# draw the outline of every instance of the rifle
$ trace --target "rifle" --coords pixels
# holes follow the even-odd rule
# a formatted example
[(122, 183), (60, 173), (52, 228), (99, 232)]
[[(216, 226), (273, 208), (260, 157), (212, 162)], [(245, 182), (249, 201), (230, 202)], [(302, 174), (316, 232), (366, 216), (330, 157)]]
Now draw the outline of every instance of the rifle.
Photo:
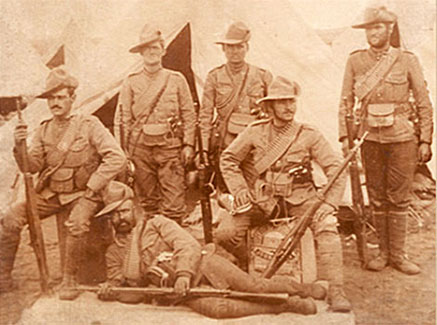
[(120, 146), (125, 153), (128, 159), (128, 161), (125, 172), (120, 175), (121, 178), (123, 178), (123, 182), (127, 185), (132, 188), (134, 188), (134, 177), (135, 167), (134, 163), (130, 160), (129, 151), (128, 152), (129, 141), (125, 138), (126, 134), (125, 126), (123, 122), (123, 109), (122, 104), (119, 105), (120, 119), (119, 131), (120, 133)]
[(299, 243), (307, 228), (311, 224), (313, 215), (319, 208), (321, 206), (326, 195), (330, 190), (337, 179), (347, 166), (364, 141), (364, 140), (368, 133), (366, 132), (360, 140), (349, 153), (342, 163), (337, 169), (332, 177), (320, 193), (318, 193), (316, 202), (306, 211), (297, 224), (282, 240), (278, 247), (275, 251), (272, 259), (262, 275), (265, 278), (271, 278), (287, 259), (291, 254)]
[[(287, 293), (257, 293), (236, 291), (225, 289), (201, 288), (191, 288), (185, 297), (215, 297), (237, 299), (274, 304), (278, 304), (285, 303), (289, 297)], [(158, 297), (175, 298), (175, 299), (180, 298), (180, 295), (176, 294), (173, 288), (153, 288), (131, 287), (114, 287), (110, 289), (112, 293), (135, 293), (144, 294), (145, 296), (154, 298)], [(94, 286), (87, 286), (82, 285), (72, 288), (81, 291), (85, 291), (97, 293), (100, 289), (100, 287)]]
[(200, 201), (201, 205), (202, 219), (204, 235), (205, 243), (209, 243), (213, 242), (212, 227), (212, 212), (210, 198), (211, 188), (208, 181), (208, 169), (207, 162), (204, 157), (204, 150), (201, 131), (200, 124), (199, 115), (200, 107), (198, 103), (194, 103), (197, 112), (196, 131), (196, 136), (198, 140), (199, 162), (198, 170), (199, 174), (199, 186), (201, 193)]
[[(41, 224), (37, 208), (36, 197), (36, 193), (34, 188), (32, 175), (29, 171), (29, 162), (26, 139), (18, 143), (18, 149), (22, 159), (22, 171), (24, 179), (26, 196), (26, 209), (31, 243), (36, 257), (40, 276), (40, 282), (42, 293), (48, 293), (49, 287), (49, 274), (42, 229), (41, 228)], [(21, 98), (17, 98), (16, 105), (18, 118), (21, 123), (24, 123), (21, 111)]]
[[(365, 268), (367, 263), (367, 237), (366, 233), (368, 220), (370, 220), (369, 211), (365, 206), (364, 201), (359, 170), (358, 167), (356, 155), (354, 155), (351, 160), (349, 166), (349, 172), (351, 184), (352, 200), (353, 205), (352, 209), (355, 217), (353, 224), (354, 231), (357, 239), (357, 249), (362, 268)], [(345, 105), (346, 110), (345, 123), (346, 121), (347, 136), (350, 151), (354, 145), (354, 140), (356, 137), (356, 126), (354, 122), (353, 109), (353, 105), (349, 105), (347, 97), (343, 97), (343, 105)]]

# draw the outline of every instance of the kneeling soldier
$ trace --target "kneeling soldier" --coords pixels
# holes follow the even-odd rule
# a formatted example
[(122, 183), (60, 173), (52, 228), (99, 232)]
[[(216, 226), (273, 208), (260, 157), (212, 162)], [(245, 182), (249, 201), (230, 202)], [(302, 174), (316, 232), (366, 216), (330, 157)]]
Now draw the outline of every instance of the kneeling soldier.
[[(300, 91), (299, 85), (282, 77), (277, 77), (269, 88), (268, 96), (258, 100), (266, 104), (272, 118), (252, 123), (231, 143), (221, 156), (220, 167), (225, 181), (235, 200), (236, 210), (247, 210), (234, 215), (231, 225), (217, 228), (216, 239), (219, 243), (236, 246), (243, 240), (249, 227), (258, 224), (266, 223), (270, 218), (299, 217), (312, 205), (316, 196), (316, 189), (312, 180), (311, 161), (313, 160), (321, 166), (328, 179), (332, 177), (334, 172), (341, 163), (341, 157), (335, 153), (326, 139), (314, 127), (294, 121), (297, 105), (296, 99)], [(328, 297), (333, 311), (348, 311), (352, 308), (343, 291), (342, 250), (340, 239), (336, 225), (337, 221), (333, 214), (343, 194), (345, 182), (343, 175), (334, 184), (323, 203), (314, 216), (310, 227), (316, 239), (318, 275), (319, 280), (327, 280), (331, 284)]]
[(279, 279), (273, 280), (257, 279), (244, 272), (224, 258), (216, 255), (214, 244), (209, 244), (202, 249), (199, 243), (185, 230), (175, 222), (160, 215), (144, 220), (135, 220), (133, 205), (133, 194), (130, 188), (119, 182), (111, 182), (105, 197), (106, 206), (97, 216), (109, 215), (115, 231), (115, 241), (107, 250), (106, 258), (108, 279), (99, 292), (99, 297), (104, 300), (115, 299), (124, 302), (139, 302), (144, 300), (144, 295), (135, 293), (111, 293), (111, 287), (136, 287), (151, 284), (173, 286), (176, 292), (183, 295), (189, 292), (190, 287), (202, 284), (208, 284), (218, 289), (231, 289), (240, 291), (262, 293), (288, 293), (290, 296), (288, 302), (281, 305), (263, 304), (230, 299), (214, 298), (206, 298), (188, 299), (185, 303), (196, 311), (211, 317), (223, 318), (236, 317), (262, 313), (277, 313), (289, 311), (305, 314), (316, 314), (316, 306), (310, 297), (322, 299), (327, 292), (319, 285), (300, 284), (288, 279)]

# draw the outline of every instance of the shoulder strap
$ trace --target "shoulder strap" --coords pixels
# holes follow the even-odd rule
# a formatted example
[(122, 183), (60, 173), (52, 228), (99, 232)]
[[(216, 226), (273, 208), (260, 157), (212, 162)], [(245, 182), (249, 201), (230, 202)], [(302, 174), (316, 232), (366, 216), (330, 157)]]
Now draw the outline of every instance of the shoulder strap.
[(261, 158), (254, 162), (254, 167), (259, 176), (263, 173), (279, 159), (284, 155), (299, 135), (302, 129), (302, 125), (297, 123), (290, 123), (288, 126), (284, 127), (281, 131), (275, 138), (272, 142), (267, 152)]
[(380, 81), (384, 79), (386, 75), (390, 72), (395, 63), (398, 59), (400, 55), (400, 50), (395, 48), (390, 48), (388, 54), (374, 65), (366, 74), (355, 83), (354, 88), (354, 92), (361, 102), (373, 89), (374, 89)]

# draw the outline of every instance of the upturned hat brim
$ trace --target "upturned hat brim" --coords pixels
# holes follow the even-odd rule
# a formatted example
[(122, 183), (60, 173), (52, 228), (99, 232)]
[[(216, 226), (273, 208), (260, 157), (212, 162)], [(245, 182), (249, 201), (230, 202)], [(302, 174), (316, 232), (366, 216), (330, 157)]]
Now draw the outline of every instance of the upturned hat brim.
[(111, 203), (107, 205), (100, 211), (95, 215), (95, 217), (99, 217), (103, 215), (105, 215), (115, 210), (123, 204), (127, 199), (121, 199), (123, 200), (116, 201)]
[(38, 98), (43, 99), (47, 99), (51, 93), (55, 92), (56, 91), (60, 90), (64, 88), (68, 88), (70, 86), (64, 85), (60, 85), (51, 89), (47, 90), (41, 94), (35, 97)]
[(249, 41), (247, 40), (239, 40), (225, 39), (221, 39), (223, 40), (219, 40), (214, 43), (217, 44), (225, 44), (234, 45), (244, 43)]
[(380, 20), (378, 21), (369, 22), (365, 22), (355, 25), (350, 26), (355, 29), (365, 29), (369, 26), (378, 23), (394, 23), (393, 21), (385, 20), (384, 21)]
[(293, 99), (297, 97), (297, 95), (286, 95), (282, 96), (267, 96), (260, 99), (256, 101), (257, 106), (258, 105), (264, 102), (269, 101), (280, 100)]
[(143, 48), (147, 45), (155, 41), (160, 40), (163, 38), (159, 35), (158, 35), (155, 37), (151, 38), (136, 45), (129, 49), (129, 52), (132, 53), (137, 53), (141, 52), (142, 48)]

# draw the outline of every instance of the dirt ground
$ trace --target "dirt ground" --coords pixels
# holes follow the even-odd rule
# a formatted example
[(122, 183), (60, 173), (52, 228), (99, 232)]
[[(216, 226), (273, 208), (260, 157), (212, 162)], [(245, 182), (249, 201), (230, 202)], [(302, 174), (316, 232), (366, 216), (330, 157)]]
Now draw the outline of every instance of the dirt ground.
[[(345, 290), (353, 305), (357, 324), (436, 324), (436, 293), (435, 288), (436, 282), (435, 233), (436, 235), (435, 221), (426, 227), (420, 228), (418, 232), (410, 234), (408, 239), (407, 248), (410, 258), (421, 266), (422, 274), (415, 276), (406, 276), (390, 268), (378, 273), (361, 270), (354, 241), (345, 240), (345, 235), (342, 236), (343, 242), (345, 285)], [(21, 244), (18, 253), (13, 274), (14, 278), (18, 285), (18, 290), (0, 296), (0, 324), (13, 324), (19, 320), (23, 309), (32, 305), (39, 295), (38, 271), (32, 249), (29, 245), (28, 231), (23, 231)], [(59, 281), (61, 276), (56, 230), (55, 219), (50, 217), (42, 223), (44, 231), (51, 277)], [(376, 249), (369, 249), (370, 254), (376, 254)]]

